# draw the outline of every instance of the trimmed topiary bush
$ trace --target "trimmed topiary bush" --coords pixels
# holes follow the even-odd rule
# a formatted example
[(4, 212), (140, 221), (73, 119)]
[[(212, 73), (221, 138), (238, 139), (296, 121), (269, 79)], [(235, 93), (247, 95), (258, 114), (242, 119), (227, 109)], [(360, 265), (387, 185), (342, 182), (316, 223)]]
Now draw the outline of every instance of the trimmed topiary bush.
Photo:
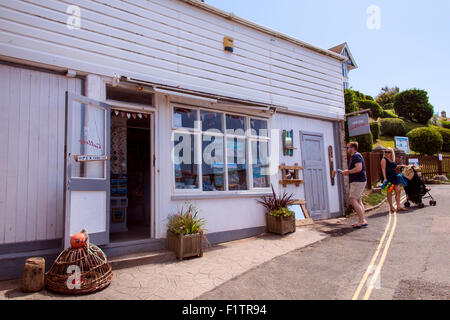
[(394, 103), (392, 102), (390, 103), (388, 103), (381, 107), (384, 109), (387, 110), (393, 110), (394, 108)]
[(434, 111), (433, 106), (429, 102), (428, 93), (423, 90), (413, 89), (404, 91), (396, 95), (394, 99), (394, 106), (395, 112), (398, 116), (403, 117), (414, 122), (425, 124), (432, 118)]
[(369, 100), (374, 101), (374, 98), (373, 97), (369, 95), (365, 95), (365, 94), (360, 92), (356, 90), (352, 90), (358, 100)]
[(406, 128), (405, 123), (403, 120), (399, 119), (391, 119), (387, 118), (389, 119), (382, 119), (380, 120), (381, 128), (381, 135), (384, 136), (404, 136), (406, 133)]
[(422, 128), (418, 128), (411, 131), (407, 135), (410, 141), (410, 148), (414, 151), (420, 153), (420, 154), (433, 155), (437, 153), (442, 150), (443, 142), (443, 138), (437, 129), (433, 128), (428, 128), (424, 127)]
[(442, 151), (445, 152), (450, 152), (450, 129), (442, 128), (437, 128), (443, 139)]
[(450, 121), (442, 120), (441, 123), (444, 128), (449, 129), (450, 129)]
[(373, 137), (371, 132), (370, 134), (364, 135), (359, 136), (355, 137), (359, 144), (358, 152), (371, 152), (373, 149)]
[(382, 115), (381, 118), (394, 118), (392, 119), (398, 118), (398, 117), (393, 110), (384, 110)]
[(383, 110), (381, 106), (376, 102), (371, 100), (360, 100), (359, 102), (358, 100), (359, 109), (362, 110), (370, 109), (370, 114), (371, 118), (376, 119), (377, 119), (383, 115)]
[(381, 130), (381, 126), (379, 122), (374, 122), (370, 123), (370, 129), (373, 137), (373, 141), (375, 141), (379, 139)]

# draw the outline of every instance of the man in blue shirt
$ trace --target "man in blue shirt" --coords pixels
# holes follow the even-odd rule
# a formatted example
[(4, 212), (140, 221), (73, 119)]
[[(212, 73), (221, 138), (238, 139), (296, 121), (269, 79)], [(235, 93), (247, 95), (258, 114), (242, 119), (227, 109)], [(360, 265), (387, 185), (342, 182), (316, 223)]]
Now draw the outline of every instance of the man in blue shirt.
[(366, 186), (367, 180), (365, 164), (363, 156), (357, 151), (359, 146), (358, 142), (352, 142), (347, 145), (347, 150), (351, 157), (349, 163), (349, 169), (342, 172), (343, 175), (348, 175), (350, 182), (350, 202), (352, 206), (356, 212), (359, 218), (359, 223), (352, 226), (355, 228), (364, 228), (369, 227), (364, 215), (365, 211), (364, 203), (363, 205), (362, 200), (362, 196)]

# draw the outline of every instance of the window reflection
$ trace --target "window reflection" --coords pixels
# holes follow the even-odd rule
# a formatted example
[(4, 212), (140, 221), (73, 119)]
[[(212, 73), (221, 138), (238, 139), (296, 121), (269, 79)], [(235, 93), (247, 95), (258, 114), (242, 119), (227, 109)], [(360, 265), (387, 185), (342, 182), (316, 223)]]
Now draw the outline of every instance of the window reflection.
[(202, 145), (203, 158), (202, 167), (202, 171), (203, 191), (224, 191), (225, 189), (224, 176), (225, 172), (224, 163), (224, 151), (223, 136), (214, 136), (204, 135)]
[(228, 172), (228, 178), (229, 190), (247, 190), (248, 188), (247, 184), (246, 147), (246, 140), (238, 138), (227, 138), (227, 150)]
[(269, 166), (270, 165), (269, 158), (269, 141), (254, 140), (251, 142), (252, 146), (252, 156), (253, 178), (253, 186), (256, 188), (265, 188), (270, 187), (270, 183)]
[(193, 134), (185, 133), (174, 133), (174, 156), (175, 178), (175, 189), (198, 189), (198, 167), (195, 160), (195, 137)]

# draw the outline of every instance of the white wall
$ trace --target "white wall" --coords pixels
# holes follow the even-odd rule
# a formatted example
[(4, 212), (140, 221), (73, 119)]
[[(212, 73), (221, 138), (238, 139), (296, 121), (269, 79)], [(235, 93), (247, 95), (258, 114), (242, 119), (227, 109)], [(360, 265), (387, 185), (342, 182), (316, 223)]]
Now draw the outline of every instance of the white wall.
[[(83, 72), (109, 76), (116, 74), (144, 80), (194, 90), (288, 107), (297, 111), (332, 118), (343, 118), (344, 105), (341, 62), (290, 42), (256, 30), (177, 0), (76, 0), (72, 1), (60, 0), (45, 1), (39, 0), (18, 0), (0, 2), (0, 55), (28, 60)], [(69, 5), (78, 5), (81, 9), (81, 29), (70, 30), (66, 25), (69, 16), (66, 12)], [(235, 53), (231, 54), (223, 51), (223, 36), (235, 37)]]
[[(334, 138), (333, 123), (329, 121), (319, 120), (278, 113), (274, 117), (273, 122), (273, 126), (282, 130), (294, 130), (294, 146), (295, 148), (293, 157), (283, 156), (282, 150), (280, 153), (280, 163), (284, 163), (287, 165), (293, 165), (297, 162), (301, 167), (303, 160), (301, 152), (300, 137), (299, 131), (303, 131), (319, 133), (323, 134), (324, 140), (324, 159), (326, 159), (326, 169), (325, 173), (327, 178), (327, 185), (329, 196), (329, 208), (331, 213), (335, 213), (340, 211), (339, 202), (339, 192), (337, 180), (334, 186), (331, 185), (329, 162), (328, 161), (328, 147), (332, 145), (334, 157), (336, 157), (336, 151), (334, 143)], [(278, 185), (278, 192), (286, 191), (288, 193), (292, 193), (299, 199), (305, 199), (304, 189), (304, 185), (297, 187), (294, 185), (288, 185), (286, 189), (282, 187), (284, 186)], [(302, 171), (299, 178), (303, 179)], [(279, 175), (279, 179), (281, 179), (281, 172)], [(336, 158), (334, 162), (336, 166)]]
[(65, 110), (65, 91), (81, 94), (81, 80), (42, 72), (12, 67), (0, 64), (0, 244), (39, 240), (47, 240), (61, 238), (63, 234), (63, 198), (64, 164)]

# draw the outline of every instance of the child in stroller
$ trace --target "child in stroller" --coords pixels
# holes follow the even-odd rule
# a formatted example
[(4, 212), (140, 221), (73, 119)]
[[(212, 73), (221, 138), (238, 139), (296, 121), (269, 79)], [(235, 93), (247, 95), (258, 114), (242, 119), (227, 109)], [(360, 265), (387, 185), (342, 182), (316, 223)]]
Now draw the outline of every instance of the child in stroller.
[(420, 208), (424, 208), (425, 206), (422, 200), (426, 198), (431, 198), (430, 203), (429, 201), (430, 206), (436, 206), (437, 203), (434, 199), (430, 193), (431, 189), (426, 187), (422, 179), (418, 173), (418, 168), (413, 166), (407, 166), (403, 171), (402, 175), (407, 179), (407, 185), (403, 187), (407, 195), (407, 200), (404, 204), (406, 208), (411, 206), (411, 202), (415, 204)]

